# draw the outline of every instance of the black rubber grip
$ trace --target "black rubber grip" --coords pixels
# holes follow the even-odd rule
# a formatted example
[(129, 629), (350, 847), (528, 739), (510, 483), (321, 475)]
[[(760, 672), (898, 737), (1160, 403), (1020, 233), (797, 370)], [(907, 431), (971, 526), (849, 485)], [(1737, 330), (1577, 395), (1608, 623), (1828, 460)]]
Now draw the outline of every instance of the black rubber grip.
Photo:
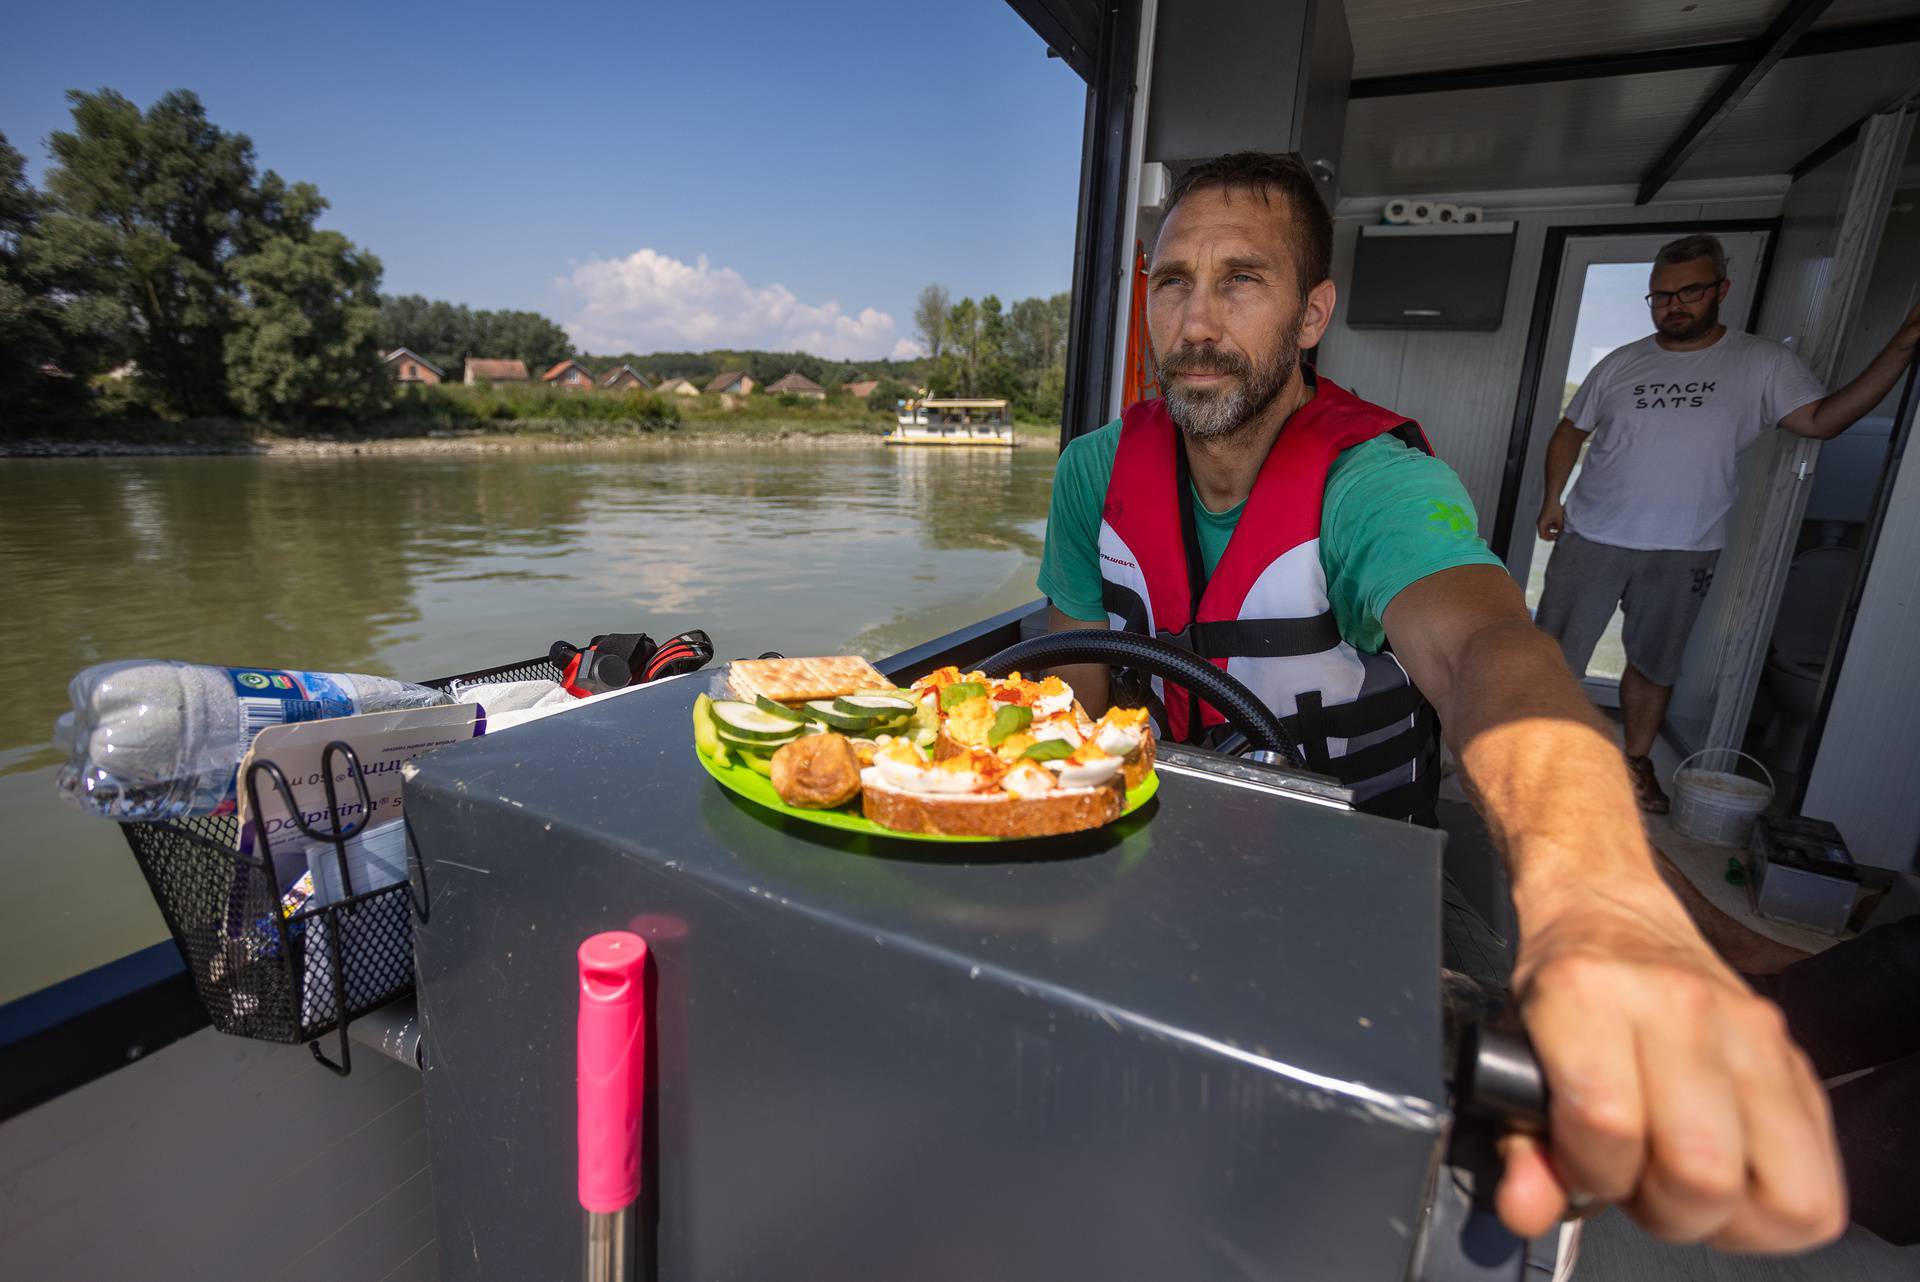
[(1281, 751), (1297, 767), (1303, 761), (1297, 745), (1276, 714), (1235, 677), (1211, 663), (1173, 645), (1133, 633), (1103, 629), (1086, 629), (1049, 633), (1014, 644), (983, 662), (979, 669), (991, 677), (1002, 677), (1013, 671), (1078, 663), (1093, 663), (1140, 670), (1191, 691), (1222, 714), (1229, 724), (1247, 738), (1250, 747)]
[(1543, 1072), (1527, 1037), (1515, 1023), (1503, 1021), (1470, 1027), (1463, 1039), (1455, 1090), (1458, 1110), (1497, 1125), (1502, 1130), (1544, 1135), (1548, 1128), (1549, 1095)]

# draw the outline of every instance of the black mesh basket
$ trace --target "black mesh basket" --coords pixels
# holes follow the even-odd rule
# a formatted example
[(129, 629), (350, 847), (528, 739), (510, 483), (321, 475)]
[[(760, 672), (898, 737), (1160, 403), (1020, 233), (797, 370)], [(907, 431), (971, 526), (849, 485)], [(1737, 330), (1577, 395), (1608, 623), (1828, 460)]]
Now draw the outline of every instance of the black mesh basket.
[[(413, 883), (406, 881), (322, 904), (311, 902), (286, 916), (264, 833), (255, 841), (256, 856), (238, 850), (238, 821), (232, 814), (165, 822), (121, 824), (127, 840), (187, 965), (214, 1028), (228, 1034), (287, 1044), (308, 1043), (316, 1059), (344, 1076), (351, 1067), (345, 1029), (353, 1019), (410, 993), (414, 984), (412, 947)], [(433, 686), (561, 678), (548, 659), (540, 658), (423, 683)], [(338, 823), (338, 802), (330, 795), (330, 825), (316, 830), (296, 819), (307, 838), (332, 845), (344, 864), (343, 843), (357, 833), (360, 825)], [(277, 767), (258, 761), (243, 784), (264, 799), (276, 788)], [(364, 794), (357, 758), (344, 743), (327, 749), (343, 756), (352, 788)], [(339, 1034), (339, 1061), (327, 1058), (318, 1041), (330, 1032)]]

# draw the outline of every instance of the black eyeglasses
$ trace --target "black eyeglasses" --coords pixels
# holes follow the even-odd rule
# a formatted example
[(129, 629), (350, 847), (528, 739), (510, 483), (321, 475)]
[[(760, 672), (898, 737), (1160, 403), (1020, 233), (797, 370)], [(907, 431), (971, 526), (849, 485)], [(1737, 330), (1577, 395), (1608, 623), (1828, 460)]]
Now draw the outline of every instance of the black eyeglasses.
[(1645, 295), (1645, 300), (1652, 309), (1667, 306), (1676, 300), (1687, 303), (1698, 302), (1719, 285), (1724, 282), (1724, 278), (1717, 278), (1711, 282), (1691, 284), (1674, 291), (1653, 291)]

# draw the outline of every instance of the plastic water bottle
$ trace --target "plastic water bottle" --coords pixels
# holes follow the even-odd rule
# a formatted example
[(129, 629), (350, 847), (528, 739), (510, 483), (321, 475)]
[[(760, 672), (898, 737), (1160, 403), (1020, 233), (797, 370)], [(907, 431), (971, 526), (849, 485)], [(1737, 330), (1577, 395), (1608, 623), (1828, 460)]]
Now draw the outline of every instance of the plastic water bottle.
[(55, 745), (70, 755), (57, 780), (60, 793), (89, 814), (117, 820), (158, 820), (217, 813), (233, 806), (237, 768), (256, 735), (269, 726), (363, 713), (437, 706), (454, 701), (441, 691), (384, 677), (265, 668), (222, 668), (168, 660), (128, 660), (89, 667), (74, 677), (68, 688), (73, 709), (55, 723)]

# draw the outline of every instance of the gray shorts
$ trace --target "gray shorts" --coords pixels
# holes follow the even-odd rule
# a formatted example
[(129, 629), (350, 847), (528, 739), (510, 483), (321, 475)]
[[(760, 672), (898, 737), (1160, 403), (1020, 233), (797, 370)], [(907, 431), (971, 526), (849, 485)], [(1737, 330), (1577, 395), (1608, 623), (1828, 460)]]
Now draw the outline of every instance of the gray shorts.
[(1690, 632), (1710, 588), (1719, 551), (1637, 550), (1589, 541), (1567, 530), (1554, 545), (1535, 619), (1536, 625), (1559, 642), (1570, 667), (1577, 676), (1582, 675), (1618, 604), (1624, 612), (1624, 646), (1628, 662), (1651, 682), (1667, 687), (1676, 684)]

